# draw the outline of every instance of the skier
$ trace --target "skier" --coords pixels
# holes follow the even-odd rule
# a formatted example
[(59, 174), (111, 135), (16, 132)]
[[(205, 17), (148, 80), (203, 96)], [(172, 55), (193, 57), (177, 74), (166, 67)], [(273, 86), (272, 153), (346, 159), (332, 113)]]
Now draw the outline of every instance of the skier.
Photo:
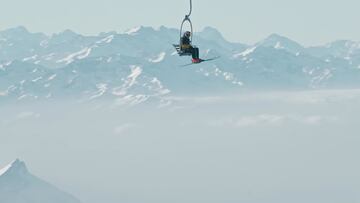
[(184, 50), (185, 53), (191, 53), (192, 55), (192, 63), (201, 63), (202, 61), (199, 57), (199, 50), (198, 48), (191, 45), (191, 34), (193, 34), (189, 31), (186, 31), (181, 39), (181, 50)]

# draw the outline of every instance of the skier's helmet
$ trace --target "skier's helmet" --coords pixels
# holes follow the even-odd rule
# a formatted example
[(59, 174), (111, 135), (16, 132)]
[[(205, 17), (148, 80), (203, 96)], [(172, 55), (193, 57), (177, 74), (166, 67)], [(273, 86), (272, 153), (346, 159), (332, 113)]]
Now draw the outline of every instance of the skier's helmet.
[(184, 36), (189, 37), (187, 38), (191, 37), (191, 32), (190, 31), (186, 31), (184, 34)]

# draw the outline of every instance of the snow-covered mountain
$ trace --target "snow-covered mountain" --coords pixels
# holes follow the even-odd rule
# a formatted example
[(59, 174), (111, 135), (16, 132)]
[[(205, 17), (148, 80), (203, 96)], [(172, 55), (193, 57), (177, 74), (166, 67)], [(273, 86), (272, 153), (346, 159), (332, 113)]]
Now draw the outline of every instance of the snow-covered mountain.
[(131, 29), (123, 33), (112, 32), (102, 33), (96, 36), (85, 36), (75, 33), (70, 30), (48, 36), (41, 33), (32, 33), (22, 26), (0, 32), (0, 100), (25, 100), (52, 99), (68, 97), (73, 97), (83, 101), (89, 101), (102, 98), (112, 98), (121, 103), (137, 104), (154, 98), (162, 100), (169, 94), (203, 94), (221, 92), (229, 92), (253, 89), (297, 89), (320, 88), (353, 88), (360, 87), (360, 43), (349, 41), (340, 41), (317, 47), (304, 47), (292, 40), (275, 34), (253, 45), (228, 42), (216, 29), (208, 27), (194, 36), (194, 43), (200, 47), (202, 58), (222, 56), (217, 60), (188, 67), (180, 67), (190, 62), (189, 57), (179, 57), (171, 45), (179, 41), (179, 30), (162, 27), (156, 29), (149, 27), (139, 27)]
[(267, 38), (260, 42), (255, 45), (257, 46), (268, 47), (276, 49), (282, 49), (293, 54), (298, 54), (302, 52), (306, 49), (296, 42), (285, 37), (281, 36), (277, 34), (272, 34)]
[(76, 198), (60, 190), (48, 183), (30, 174), (27, 169), (24, 162), (17, 160), (1, 169), (0, 170), (0, 202), (3, 203), (81, 203)]

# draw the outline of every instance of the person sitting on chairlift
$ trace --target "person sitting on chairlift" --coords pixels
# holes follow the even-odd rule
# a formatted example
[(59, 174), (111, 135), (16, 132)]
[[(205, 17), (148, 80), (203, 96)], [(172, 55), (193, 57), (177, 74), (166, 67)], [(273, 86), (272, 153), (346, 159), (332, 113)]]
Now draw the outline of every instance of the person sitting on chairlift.
[(193, 54), (192, 55), (192, 62), (195, 63), (200, 63), (201, 61), (201, 59), (199, 57), (199, 50), (198, 48), (191, 45), (191, 34), (193, 34), (189, 31), (186, 31), (181, 39), (181, 50), (184, 50), (184, 52)]

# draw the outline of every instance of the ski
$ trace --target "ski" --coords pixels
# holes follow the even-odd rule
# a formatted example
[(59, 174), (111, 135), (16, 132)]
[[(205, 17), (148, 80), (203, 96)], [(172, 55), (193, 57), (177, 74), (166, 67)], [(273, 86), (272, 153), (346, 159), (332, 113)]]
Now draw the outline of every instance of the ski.
[(191, 63), (183, 65), (180, 67), (185, 67), (193, 65), (196, 65), (201, 63), (215, 60), (221, 57), (219, 56), (218, 56), (211, 58), (207, 59), (203, 59), (198, 63)]

